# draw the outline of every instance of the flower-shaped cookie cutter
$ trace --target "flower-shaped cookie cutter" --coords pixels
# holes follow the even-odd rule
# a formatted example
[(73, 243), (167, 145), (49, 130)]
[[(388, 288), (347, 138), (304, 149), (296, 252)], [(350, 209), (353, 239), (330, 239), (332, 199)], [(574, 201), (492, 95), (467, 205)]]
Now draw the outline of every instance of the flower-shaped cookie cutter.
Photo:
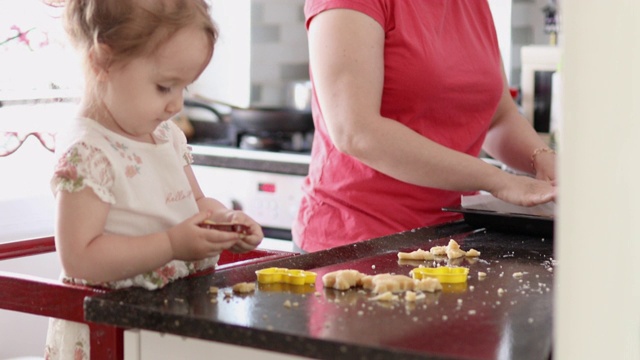
[(463, 267), (457, 267), (439, 266), (441, 267), (432, 268), (424, 267), (414, 268), (410, 273), (413, 278), (418, 280), (423, 279), (429, 277), (438, 279), (442, 283), (463, 283), (467, 281), (467, 277), (470, 269)]
[(316, 279), (317, 274), (313, 272), (303, 270), (271, 267), (259, 270), (256, 271), (257, 279), (259, 283), (264, 284), (282, 283), (287, 284), (295, 285), (314, 284)]

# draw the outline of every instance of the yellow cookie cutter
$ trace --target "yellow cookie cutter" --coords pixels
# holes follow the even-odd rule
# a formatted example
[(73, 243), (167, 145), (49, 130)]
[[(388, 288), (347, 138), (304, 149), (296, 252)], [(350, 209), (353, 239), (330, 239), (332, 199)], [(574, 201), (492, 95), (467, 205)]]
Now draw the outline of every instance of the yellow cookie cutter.
[(264, 284), (282, 283), (294, 285), (314, 284), (316, 279), (317, 274), (313, 272), (296, 269), (278, 268), (274, 267), (272, 268), (267, 268), (256, 271), (257, 279), (259, 283)]
[(465, 283), (469, 272), (469, 268), (459, 267), (454, 267), (442, 266), (440, 267), (432, 268), (422, 267), (418, 268), (414, 268), (410, 273), (414, 279), (423, 279), (429, 277), (433, 278), (437, 278), (441, 283)]

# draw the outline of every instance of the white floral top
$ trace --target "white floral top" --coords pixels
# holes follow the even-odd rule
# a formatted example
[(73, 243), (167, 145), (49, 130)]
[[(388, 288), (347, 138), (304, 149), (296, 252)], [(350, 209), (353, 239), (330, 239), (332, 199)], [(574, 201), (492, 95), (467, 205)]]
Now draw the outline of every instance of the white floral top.
[[(56, 149), (59, 159), (51, 184), (54, 194), (60, 191), (78, 191), (90, 187), (100, 199), (111, 205), (105, 227), (105, 232), (130, 236), (138, 236), (163, 231), (198, 212), (198, 208), (183, 167), (192, 162), (191, 154), (184, 135), (172, 121), (165, 121), (158, 126), (152, 135), (156, 144), (137, 142), (110, 131), (91, 119), (77, 118), (71, 125), (70, 131), (57, 139)], [(76, 284), (107, 287), (114, 289), (135, 286), (151, 290), (160, 288), (174, 280), (192, 274), (196, 271), (215, 266), (219, 257), (196, 262), (172, 261), (159, 269), (123, 280), (97, 284), (63, 275), (63, 281)], [(50, 359), (67, 358), (65, 354), (79, 358), (89, 358), (88, 329), (70, 328), (71, 324), (84, 328), (86, 325), (53, 319), (48, 336), (45, 356)]]

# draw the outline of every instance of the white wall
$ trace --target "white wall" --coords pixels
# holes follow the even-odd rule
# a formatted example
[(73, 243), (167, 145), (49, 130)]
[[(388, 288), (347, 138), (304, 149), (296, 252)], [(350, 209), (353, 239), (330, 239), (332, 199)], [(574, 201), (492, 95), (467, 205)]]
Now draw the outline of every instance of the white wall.
[(251, 0), (212, 0), (211, 5), (211, 14), (218, 27), (219, 35), (212, 60), (201, 76), (190, 88), (190, 93), (203, 95), (211, 99), (242, 107), (248, 106), (250, 98), (250, 51), (251, 39), (250, 35), (251, 27)]
[[(197, 82), (190, 87), (190, 93), (241, 107), (254, 106), (276, 107), (284, 105), (284, 98), (287, 82), (308, 79), (308, 47), (303, 10), (304, 0), (212, 0), (212, 16), (219, 26), (220, 35), (212, 62)], [(489, 0), (497, 30), (499, 43), (508, 77), (511, 77), (512, 51), (511, 30), (512, 8), (512, 0)]]
[(555, 333), (554, 359), (640, 359), (640, 263), (637, 258), (640, 253), (640, 240), (637, 227), (640, 216), (640, 189), (638, 185), (640, 174), (638, 139), (640, 135), (640, 17), (640, 1), (602, 1), (562, 0), (562, 11), (564, 30), (563, 78), (564, 118), (560, 164), (557, 234), (555, 241), (557, 255)]
[(512, 50), (511, 52), (512, 44), (511, 38), (512, 10), (512, 0), (489, 0), (489, 4), (491, 9), (498, 38), (498, 40), (502, 56), (503, 63), (507, 78), (510, 82), (512, 62), (511, 58)]
[(210, 99), (224, 102), (241, 107), (255, 106), (276, 107), (284, 105), (286, 84), (291, 81), (308, 79), (308, 49), (303, 10), (304, 0), (212, 0), (212, 17), (219, 25), (220, 37), (212, 63), (201, 77), (191, 88), (191, 93), (200, 95)]

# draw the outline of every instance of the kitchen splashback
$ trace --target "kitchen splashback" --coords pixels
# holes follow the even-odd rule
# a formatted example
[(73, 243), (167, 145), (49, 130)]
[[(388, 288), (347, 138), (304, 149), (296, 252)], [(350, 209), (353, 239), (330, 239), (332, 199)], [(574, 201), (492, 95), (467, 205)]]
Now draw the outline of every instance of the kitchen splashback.
[[(308, 45), (303, 12), (304, 0), (210, 0), (212, 8), (212, 16), (218, 25), (220, 32), (220, 36), (213, 59), (210, 65), (190, 90), (195, 94), (241, 107), (253, 106), (281, 106), (285, 103), (286, 85), (289, 81), (308, 79)], [(490, 0), (504, 62), (510, 82), (515, 85), (520, 85), (520, 49), (523, 45), (532, 43), (539, 44), (549, 42), (542, 29), (543, 22), (541, 8), (547, 0)]]
[(220, 34), (212, 62), (199, 79), (190, 89), (192, 93), (240, 107), (255, 106), (275, 107), (284, 106), (287, 82), (308, 79), (308, 49), (303, 10), (304, 0), (211, 0), (212, 16), (218, 26)]

